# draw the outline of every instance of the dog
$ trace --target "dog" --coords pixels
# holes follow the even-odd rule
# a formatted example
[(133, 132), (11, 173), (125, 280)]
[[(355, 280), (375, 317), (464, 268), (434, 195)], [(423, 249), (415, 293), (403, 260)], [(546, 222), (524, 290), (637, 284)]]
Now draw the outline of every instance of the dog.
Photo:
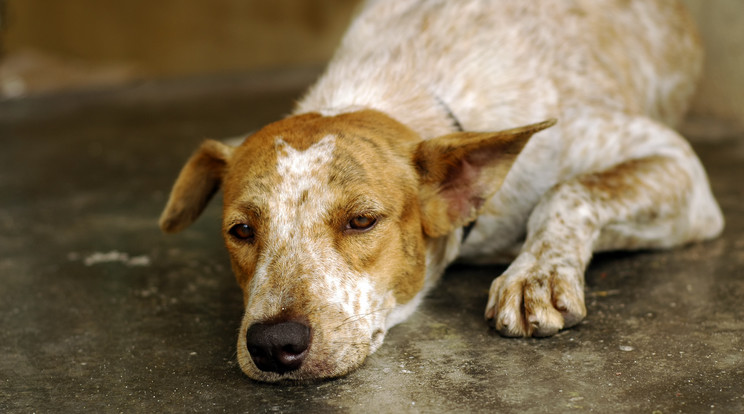
[(673, 129), (686, 111), (701, 69), (702, 49), (691, 19), (677, 1), (647, 0), (376, 0), (363, 4), (323, 75), (298, 102), (292, 114), (253, 133), (237, 148), (212, 140), (205, 141), (180, 171), (159, 223), (166, 233), (178, 232), (194, 222), (217, 189), (223, 189), (223, 232), (233, 270), (243, 293), (245, 309), (238, 337), (237, 357), (242, 370), (252, 379), (269, 382), (337, 377), (352, 371), (381, 346), (388, 330), (411, 315), (448, 266), (456, 260), (480, 263), (514, 260), (491, 284), (484, 315), (494, 329), (506, 337), (547, 337), (584, 319), (584, 271), (595, 251), (667, 248), (718, 236), (725, 224), (701, 163), (687, 142)]

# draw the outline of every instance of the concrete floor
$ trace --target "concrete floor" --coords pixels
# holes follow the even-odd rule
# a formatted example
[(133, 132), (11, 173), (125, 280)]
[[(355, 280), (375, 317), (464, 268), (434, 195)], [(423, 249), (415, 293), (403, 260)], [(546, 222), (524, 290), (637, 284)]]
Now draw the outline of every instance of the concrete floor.
[(286, 113), (300, 89), (281, 85), (303, 83), (312, 76), (291, 74), (286, 77), (259, 79), (232, 78), (135, 86), (118, 90), (0, 103), (0, 412), (521, 412), (744, 413), (744, 137), (726, 133), (714, 143), (696, 144), (728, 220), (725, 234), (718, 240), (667, 252), (620, 253), (597, 256), (587, 274), (588, 319), (579, 326), (547, 339), (507, 339), (491, 333), (481, 317), (491, 279), (504, 269), (497, 267), (454, 267), (412, 319), (390, 331), (384, 346), (359, 370), (346, 377), (321, 383), (272, 385), (255, 383), (243, 375), (235, 361), (235, 338), (241, 313), (241, 296), (231, 274), (218, 229), (220, 207), (215, 202), (195, 226), (177, 236), (162, 236), (155, 223), (178, 169), (202, 138), (238, 136)]

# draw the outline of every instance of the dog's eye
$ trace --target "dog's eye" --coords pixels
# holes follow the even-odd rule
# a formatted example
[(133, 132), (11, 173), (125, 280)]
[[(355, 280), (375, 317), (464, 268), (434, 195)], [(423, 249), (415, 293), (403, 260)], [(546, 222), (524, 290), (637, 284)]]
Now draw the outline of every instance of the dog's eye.
[(235, 238), (246, 241), (252, 241), (255, 235), (254, 231), (249, 225), (245, 224), (236, 224), (229, 229), (229, 234)]
[(362, 215), (352, 218), (347, 225), (347, 230), (358, 231), (366, 231), (372, 228), (376, 224), (377, 220), (376, 218)]

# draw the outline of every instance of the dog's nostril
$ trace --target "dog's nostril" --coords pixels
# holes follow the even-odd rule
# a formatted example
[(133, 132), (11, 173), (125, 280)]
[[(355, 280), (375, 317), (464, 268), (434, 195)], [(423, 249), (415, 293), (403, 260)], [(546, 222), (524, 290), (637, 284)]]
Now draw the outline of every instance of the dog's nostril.
[(309, 326), (298, 322), (282, 322), (273, 324), (257, 323), (251, 326), (246, 333), (246, 340), (247, 348), (255, 365), (262, 371), (273, 372), (281, 374), (298, 369), (307, 355), (311, 337)]

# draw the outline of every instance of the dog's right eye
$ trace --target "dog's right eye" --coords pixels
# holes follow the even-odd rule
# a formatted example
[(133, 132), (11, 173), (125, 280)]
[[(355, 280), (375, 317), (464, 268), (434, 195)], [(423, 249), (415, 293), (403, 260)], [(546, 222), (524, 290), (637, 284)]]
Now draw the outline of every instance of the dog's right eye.
[(234, 238), (245, 241), (252, 241), (255, 236), (254, 230), (250, 226), (246, 224), (236, 224), (230, 228), (229, 233)]

